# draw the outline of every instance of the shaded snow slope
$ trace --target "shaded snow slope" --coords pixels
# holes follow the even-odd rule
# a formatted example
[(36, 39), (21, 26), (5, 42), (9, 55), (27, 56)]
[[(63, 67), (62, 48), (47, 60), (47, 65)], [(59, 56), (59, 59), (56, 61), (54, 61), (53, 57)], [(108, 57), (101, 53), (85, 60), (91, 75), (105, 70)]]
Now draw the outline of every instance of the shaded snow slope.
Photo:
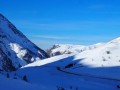
[(9, 79), (1, 75), (0, 76), (0, 83), (1, 81), (0, 85), (0, 89), (3, 90), (49, 90), (44, 88), (46, 87), (44, 87), (39, 85), (39, 86), (32, 84), (26, 82), (21, 80)]
[(8, 71), (12, 71), (17, 69), (22, 66), (27, 65), (25, 64), (31, 63), (35, 61), (43, 59), (48, 57), (48, 54), (47, 56), (46, 52), (39, 48), (35, 45), (22, 34), (15, 26), (2, 15), (0, 13), (0, 69), (3, 70)]

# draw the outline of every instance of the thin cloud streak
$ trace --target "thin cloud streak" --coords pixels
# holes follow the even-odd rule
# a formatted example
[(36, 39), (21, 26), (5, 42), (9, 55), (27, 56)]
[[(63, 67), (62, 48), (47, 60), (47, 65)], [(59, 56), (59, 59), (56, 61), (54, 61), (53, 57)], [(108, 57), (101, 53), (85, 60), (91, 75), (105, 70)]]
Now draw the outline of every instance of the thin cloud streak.
[(64, 37), (60, 36), (62, 37), (58, 36), (53, 36), (41, 35), (28, 35), (31, 37), (39, 38), (52, 39), (70, 39), (70, 37)]
[[(98, 43), (102, 42), (101, 43), (107, 42), (115, 38), (113, 37), (108, 37), (102, 36), (98, 36), (84, 37), (86, 36), (82, 37), (81, 35), (81, 39), (77, 37), (70, 37), (68, 41), (68, 39), (65, 40), (63, 39), (67, 37), (61, 37), (51, 36), (53, 37), (49, 36), (42, 36), (42, 38), (45, 38), (45, 40), (39, 38), (41, 37), (38, 36), (33, 35), (36, 37), (38, 37), (33, 39), (32, 37), (31, 41), (32, 41), (38, 46), (44, 49), (45, 50), (49, 48), (51, 48), (49, 47), (55, 44), (69, 44), (84, 45), (89, 45), (97, 43)], [(60, 39), (62, 40), (57, 40)], [(99, 39), (99, 42), (98, 41)]]
[[(114, 35), (113, 37), (111, 36), (100, 36), (102, 35), (98, 36), (99, 35), (95, 36), (96, 35), (93, 36), (87, 35), (73, 36), (68, 36), (70, 37), (64, 36), (56, 36), (52, 35), (54, 36), (46, 35), (29, 35), (30, 38), (41, 39), (39, 38), (46, 39), (59, 40), (68, 40), (81, 41), (99, 41), (97, 40), (101, 41), (99, 40), (107, 41), (108, 39), (108, 42), (111, 38), (111, 40), (114, 39)], [(80, 37), (81, 37), (81, 38), (80, 39)]]

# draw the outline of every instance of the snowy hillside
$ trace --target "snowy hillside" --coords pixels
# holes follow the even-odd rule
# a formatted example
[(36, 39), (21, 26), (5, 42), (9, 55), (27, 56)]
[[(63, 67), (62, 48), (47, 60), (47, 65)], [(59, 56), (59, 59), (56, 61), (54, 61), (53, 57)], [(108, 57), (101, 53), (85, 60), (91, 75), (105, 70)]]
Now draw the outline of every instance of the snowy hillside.
[(89, 74), (102, 76), (107, 77), (115, 78), (120, 79), (120, 73), (119, 75), (120, 71), (120, 54), (119, 56), (120, 50), (120, 38), (116, 38), (118, 39), (115, 39), (101, 46), (94, 49), (88, 50), (86, 50), (82, 52), (72, 56), (69, 60), (70, 62), (65, 63), (65, 66), (63, 62), (67, 62), (66, 61), (62, 61), (61, 60), (62, 64), (58, 64), (63, 66), (58, 67), (65, 70), (70, 71), (74, 73), (81, 74)]
[(120, 66), (120, 54), (119, 56), (120, 50), (120, 38), (116, 38), (118, 39), (115, 39), (98, 48), (91, 50), (83, 52), (75, 56), (77, 57), (74, 59), (78, 60), (76, 59), (80, 59), (84, 58), (85, 59), (81, 61), (81, 63), (92, 66), (93, 67), (104, 67), (108, 66), (106, 67), (113, 66)]
[(23, 67), (17, 71), (17, 74), (22, 76), (25, 75), (26, 75), (30, 83), (33, 83), (37, 85), (42, 84), (42, 86), (47, 85), (45, 86), (50, 88), (48, 89), (57, 90), (108, 90), (118, 90), (116, 89), (120, 88), (120, 54), (119, 56), (120, 50), (120, 38), (118, 38), (116, 39), (111, 41), (97, 48), (91, 50), (87, 50), (75, 55), (73, 54), (67, 54), (56, 56), (46, 59), (45, 59), (42, 61), (38, 61)]
[(46, 53), (46, 52), (39, 48), (35, 45), (22, 34), (15, 26), (2, 15), (0, 13), (0, 69), (2, 70), (9, 71), (13, 71), (29, 63), (49, 57)]
[(66, 44), (56, 44), (51, 47), (53, 48), (51, 48), (47, 51), (50, 56), (54, 56), (58, 55), (69, 54), (73, 53), (76, 54), (82, 52), (86, 50), (92, 50), (93, 49), (101, 46), (105, 44), (103, 43), (99, 43), (97, 44), (96, 44), (88, 46), (80, 45)]

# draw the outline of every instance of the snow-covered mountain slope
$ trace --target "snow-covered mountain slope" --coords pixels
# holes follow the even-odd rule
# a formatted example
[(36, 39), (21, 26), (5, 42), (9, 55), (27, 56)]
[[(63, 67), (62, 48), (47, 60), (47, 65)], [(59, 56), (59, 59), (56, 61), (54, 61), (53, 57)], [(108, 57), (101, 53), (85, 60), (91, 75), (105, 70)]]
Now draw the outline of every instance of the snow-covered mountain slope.
[(22, 34), (13, 24), (2, 15), (0, 13), (0, 69), (2, 70), (9, 71), (13, 71), (17, 69), (22, 66), (27, 65), (25, 64), (31, 63), (35, 61), (43, 59), (49, 57), (46, 53), (46, 52), (39, 48), (35, 45)]
[[(55, 90), (59, 88), (64, 88), (66, 90), (70, 90), (68, 89), (75, 90), (115, 90), (118, 88), (120, 88), (120, 54), (119, 56), (120, 50), (120, 38), (117, 38), (99, 47), (95, 48), (91, 50), (87, 50), (78, 54), (74, 55), (75, 54), (67, 54), (56, 56), (46, 59), (42, 61), (38, 61), (23, 67), (17, 71), (17, 74), (23, 76), (23, 75), (27, 75), (29, 82), (37, 85), (42, 84), (42, 86), (46, 85), (46, 88), (48, 85), (49, 89)], [(48, 78), (49, 76), (49, 80)]]
[(50, 56), (54, 56), (58, 55), (69, 54), (74, 53), (75, 54), (88, 50), (92, 50), (93, 49), (101, 46), (105, 44), (103, 43), (99, 43), (92, 45), (88, 46), (80, 45), (66, 44), (56, 44), (52, 46), (53, 47), (47, 50), (47, 51)]
[[(108, 90), (116, 90), (118, 84), (119, 86), (120, 82), (119, 80), (116, 80), (117, 79), (120, 79), (115, 76), (106, 78), (103, 77), (95, 74), (94, 73), (98, 73), (99, 72), (99, 68), (94, 68), (97, 69), (93, 72), (90, 72), (89, 69), (93, 69), (92, 68), (85, 66), (84, 67), (87, 68), (85, 72), (89, 71), (88, 73), (92, 73), (94, 74), (92, 75), (90, 74), (84, 74), (84, 73), (81, 74), (79, 73), (80, 71), (78, 73), (74, 72), (74, 68), (68, 66), (72, 63), (76, 64), (79, 62), (73, 59), (76, 57), (73, 55), (61, 55), (57, 56), (43, 60), (44, 61), (38, 61), (23, 67), (16, 72), (18, 76), (19, 75), (22, 76), (26, 75), (29, 82), (30, 83), (38, 85), (46, 86), (46, 89), (51, 90)], [(101, 74), (105, 75), (105, 74), (109, 75), (110, 73), (108, 74), (104, 72), (100, 74), (103, 75)], [(82, 69), (82, 67), (78, 67), (82, 70), (83, 73), (84, 68)], [(116, 78), (115, 80), (113, 79), (111, 78), (115, 78), (116, 77)], [(117, 75), (120, 75), (120, 74), (117, 73)]]
[[(64, 63), (61, 64), (61, 65), (63, 65), (64, 66), (60, 66), (59, 68), (63, 69), (67, 71), (70, 71), (77, 74), (88, 74), (102, 76), (112, 78), (120, 79), (120, 54), (119, 56), (120, 52), (120, 38), (116, 38), (118, 39), (115, 39), (101, 46), (91, 50), (87, 50), (82, 52), (75, 55), (70, 59), (69, 58), (69, 62), (65, 63), (65, 66)], [(63, 61), (62, 62), (67, 62), (65, 61), (67, 60)], [(59, 64), (58, 66), (60, 65), (60, 64)]]
[(85, 59), (81, 61), (81, 63), (94, 67), (102, 67), (106, 66), (104, 67), (115, 66), (120, 66), (120, 53), (119, 55), (120, 51), (120, 38), (116, 38), (118, 39), (115, 39), (98, 48), (91, 50), (83, 52), (75, 56), (77, 57), (74, 59), (79, 59), (83, 58)]

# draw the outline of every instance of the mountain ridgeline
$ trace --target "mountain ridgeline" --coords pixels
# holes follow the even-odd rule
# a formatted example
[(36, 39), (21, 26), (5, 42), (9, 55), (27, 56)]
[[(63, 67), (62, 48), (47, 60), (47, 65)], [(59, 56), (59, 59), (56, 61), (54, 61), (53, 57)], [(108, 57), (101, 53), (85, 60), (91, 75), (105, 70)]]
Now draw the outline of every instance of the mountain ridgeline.
[(65, 44), (57, 44), (53, 45), (50, 49), (47, 50), (47, 52), (50, 56), (54, 56), (66, 54), (77, 54), (87, 50), (91, 50), (101, 46), (105, 44), (103, 43), (98, 43), (96, 44), (87, 46), (81, 45)]
[(43, 50), (38, 47), (28, 39), (27, 38), (27, 37), (20, 32), (12, 23), (1, 14), (0, 15), (0, 70), (5, 71), (12, 71), (16, 70), (22, 66), (23, 66), (27, 64), (31, 63), (35, 61), (41, 60), (49, 57), (49, 55)]

